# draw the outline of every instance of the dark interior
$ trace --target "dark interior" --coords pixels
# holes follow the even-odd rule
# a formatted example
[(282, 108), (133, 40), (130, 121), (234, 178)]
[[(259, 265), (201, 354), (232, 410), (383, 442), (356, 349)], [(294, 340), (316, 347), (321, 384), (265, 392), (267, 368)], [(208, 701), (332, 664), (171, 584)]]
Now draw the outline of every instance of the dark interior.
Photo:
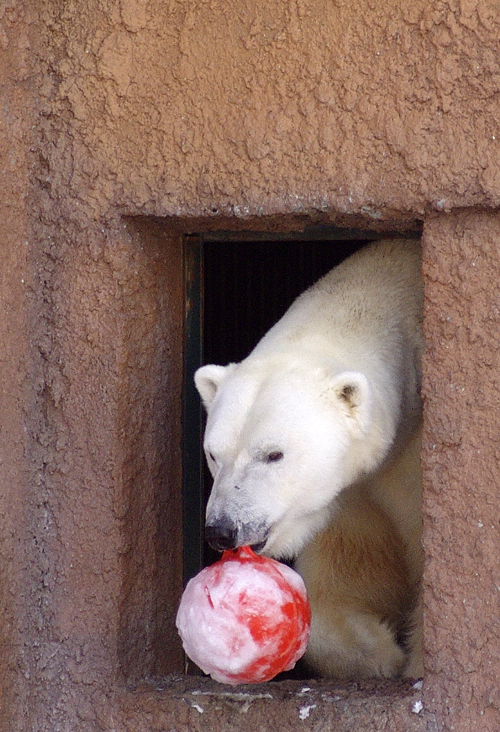
[(272, 325), (281, 317), (296, 297), (337, 264), (367, 242), (359, 239), (346, 241), (315, 240), (306, 241), (209, 242), (204, 244), (204, 293), (203, 362), (225, 364), (242, 360), (251, 350)]

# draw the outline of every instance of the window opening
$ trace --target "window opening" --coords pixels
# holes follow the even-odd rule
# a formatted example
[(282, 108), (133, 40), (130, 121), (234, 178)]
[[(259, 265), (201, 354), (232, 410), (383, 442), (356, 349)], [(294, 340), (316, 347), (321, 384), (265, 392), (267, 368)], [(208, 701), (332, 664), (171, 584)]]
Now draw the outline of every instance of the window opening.
[[(184, 439), (184, 582), (220, 557), (204, 542), (204, 524), (205, 508), (212, 485), (212, 480), (203, 453), (204, 412), (193, 381), (194, 372), (201, 364), (214, 363), (223, 365), (244, 359), (268, 330), (277, 322), (296, 298), (321, 277), (353, 253), (371, 241), (388, 236), (361, 232), (335, 230), (322, 232), (323, 236), (281, 237), (223, 234), (191, 236), (185, 238), (186, 324)], [(292, 677), (304, 678), (304, 669), (299, 662)], [(186, 668), (192, 671), (190, 662)]]

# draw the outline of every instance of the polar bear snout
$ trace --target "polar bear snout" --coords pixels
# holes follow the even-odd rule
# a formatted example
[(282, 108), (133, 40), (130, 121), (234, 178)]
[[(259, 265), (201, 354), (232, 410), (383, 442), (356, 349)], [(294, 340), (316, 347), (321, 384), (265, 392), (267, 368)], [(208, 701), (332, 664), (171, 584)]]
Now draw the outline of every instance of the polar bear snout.
[(205, 538), (209, 545), (216, 551), (222, 551), (237, 548), (241, 546), (250, 545), (257, 551), (261, 550), (265, 546), (269, 532), (268, 526), (259, 523), (235, 524), (230, 517), (223, 515), (221, 518), (213, 520), (206, 524), (205, 531)]
[(223, 518), (211, 524), (207, 524), (205, 528), (205, 538), (209, 545), (216, 551), (222, 551), (237, 548), (237, 541), (238, 531), (229, 521), (225, 516)]

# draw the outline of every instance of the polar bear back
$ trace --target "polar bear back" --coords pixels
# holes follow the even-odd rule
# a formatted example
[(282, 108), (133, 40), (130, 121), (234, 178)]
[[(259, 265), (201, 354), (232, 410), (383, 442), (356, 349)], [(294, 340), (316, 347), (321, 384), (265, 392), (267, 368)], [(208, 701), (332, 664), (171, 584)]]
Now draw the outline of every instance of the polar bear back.
[(402, 350), (400, 339), (403, 334), (414, 340), (413, 347), (421, 351), (421, 319), (423, 295), (421, 272), (421, 246), (417, 240), (386, 240), (371, 244), (358, 251), (328, 273), (298, 297), (285, 314), (265, 335), (250, 355), (262, 357), (266, 351), (274, 352), (288, 344), (310, 346), (324, 344), (330, 354), (333, 345), (341, 361), (343, 346), (348, 353), (346, 360), (353, 366), (352, 359), (358, 355), (364, 365), (368, 355), (367, 344), (372, 343), (377, 353), (383, 345), (387, 354)]
[(399, 414), (401, 419), (396, 432), (411, 433), (421, 418), (420, 387), (421, 383), (423, 283), (421, 273), (421, 246), (418, 240), (390, 239), (372, 243), (350, 256), (297, 298), (286, 313), (266, 334), (243, 363), (253, 369), (258, 364), (284, 358), (288, 363), (323, 360), (338, 368), (360, 371), (368, 375), (378, 395), (382, 396), (393, 415)]

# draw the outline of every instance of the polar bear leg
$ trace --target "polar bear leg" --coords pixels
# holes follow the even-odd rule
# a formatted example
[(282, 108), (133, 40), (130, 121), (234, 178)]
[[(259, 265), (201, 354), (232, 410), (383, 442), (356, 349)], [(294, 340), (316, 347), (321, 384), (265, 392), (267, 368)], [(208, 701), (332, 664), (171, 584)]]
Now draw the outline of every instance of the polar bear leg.
[(343, 678), (384, 677), (389, 678), (401, 675), (406, 662), (405, 652), (395, 641), (394, 634), (384, 622), (374, 615), (354, 611), (350, 608), (338, 606), (335, 611), (330, 612), (327, 618), (323, 618), (320, 613), (313, 613), (311, 629), (311, 637), (305, 660), (310, 668), (324, 677)]
[(333, 518), (327, 529), (315, 537), (297, 559), (296, 568), (303, 576), (308, 590), (312, 612), (311, 637), (305, 659), (312, 671), (324, 676), (350, 678), (378, 676), (389, 677), (403, 674), (407, 663), (412, 621), (419, 591), (412, 585), (406, 559), (406, 546), (391, 520), (380, 506), (363, 487), (347, 489), (339, 498)]

